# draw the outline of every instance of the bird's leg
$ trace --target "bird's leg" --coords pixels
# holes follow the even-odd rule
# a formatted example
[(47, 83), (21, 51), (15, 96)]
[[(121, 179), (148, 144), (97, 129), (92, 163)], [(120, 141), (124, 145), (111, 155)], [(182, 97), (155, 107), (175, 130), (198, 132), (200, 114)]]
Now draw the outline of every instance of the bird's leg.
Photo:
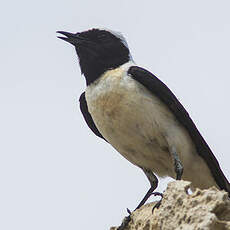
[(183, 166), (177, 153), (175, 147), (172, 147), (170, 151), (174, 162), (174, 169), (176, 173), (176, 180), (181, 180), (181, 179), (183, 172)]
[[(146, 169), (141, 167), (142, 171), (143, 170), (149, 181), (151, 186), (150, 188), (144, 197), (138, 205), (134, 211), (138, 209), (143, 205), (145, 204), (145, 203), (148, 199), (153, 193), (153, 191), (157, 188), (158, 184), (158, 180), (156, 176), (154, 175), (152, 171)], [(130, 214), (131, 216), (131, 212), (128, 208), (127, 210), (130, 216), (125, 217), (122, 223), (118, 228), (117, 230), (124, 230), (130, 221), (131, 219)]]
[[(181, 180), (181, 179), (183, 172), (183, 166), (177, 153), (175, 147), (172, 147), (170, 150), (170, 152), (172, 156), (174, 163), (174, 169), (176, 173), (176, 180)], [(156, 203), (153, 208), (152, 211), (153, 212), (155, 208), (159, 208), (161, 204), (163, 196), (163, 194), (155, 192), (156, 193), (151, 193), (156, 196), (157, 195), (161, 196), (161, 200)]]
[(153, 193), (153, 191), (157, 188), (158, 184), (158, 180), (156, 176), (153, 173), (153, 172), (147, 169), (143, 168), (141, 168), (144, 172), (148, 179), (150, 183), (150, 189), (149, 189), (144, 197), (136, 208), (135, 210), (139, 209), (141, 206), (145, 204), (145, 203), (148, 199)]
[(152, 210), (152, 212), (153, 212), (155, 208), (159, 208), (160, 207), (163, 196), (163, 194), (158, 192), (152, 192), (157, 188), (158, 184), (158, 180), (156, 176), (154, 175), (152, 171), (142, 168), (142, 169), (146, 175), (149, 181), (151, 186), (147, 193), (138, 206), (135, 210), (139, 208), (143, 205), (144, 205), (144, 204), (151, 195), (157, 196), (161, 196), (161, 200), (158, 201), (154, 206)]

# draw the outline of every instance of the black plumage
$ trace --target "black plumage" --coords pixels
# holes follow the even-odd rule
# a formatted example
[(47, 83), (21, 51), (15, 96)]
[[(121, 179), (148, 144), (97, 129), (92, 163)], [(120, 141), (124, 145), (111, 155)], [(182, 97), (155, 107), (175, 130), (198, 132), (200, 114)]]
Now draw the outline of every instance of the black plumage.
[(230, 187), (228, 182), (220, 167), (218, 162), (208, 145), (204, 139), (201, 135), (196, 126), (183, 106), (169, 88), (160, 80), (154, 75), (150, 72), (144, 69), (137, 66), (133, 66), (129, 68), (128, 73), (131, 77), (143, 85), (163, 102), (171, 111), (175, 116), (180, 123), (185, 127), (195, 145), (197, 152), (203, 159), (207, 164), (216, 182), (220, 189), (224, 189), (226, 191), (230, 194)]

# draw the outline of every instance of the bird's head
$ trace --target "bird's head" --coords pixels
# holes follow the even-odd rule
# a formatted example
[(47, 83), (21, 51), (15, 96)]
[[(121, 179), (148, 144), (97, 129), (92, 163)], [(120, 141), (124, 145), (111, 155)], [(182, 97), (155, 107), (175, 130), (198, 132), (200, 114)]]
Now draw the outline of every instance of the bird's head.
[(95, 81), (101, 74), (110, 69), (113, 69), (129, 61), (131, 58), (128, 46), (126, 41), (124, 37), (119, 33), (103, 29), (93, 29), (79, 33), (72, 33), (61, 31), (57, 31), (66, 37), (57, 37), (70, 43), (75, 46), (76, 51), (79, 59), (80, 68), (86, 79), (87, 85)]

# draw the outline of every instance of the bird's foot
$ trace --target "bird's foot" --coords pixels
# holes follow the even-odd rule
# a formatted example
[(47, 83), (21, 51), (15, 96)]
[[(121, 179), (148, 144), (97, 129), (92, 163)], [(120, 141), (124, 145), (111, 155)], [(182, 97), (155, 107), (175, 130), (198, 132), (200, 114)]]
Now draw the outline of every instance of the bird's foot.
[[(116, 229), (118, 230), (125, 230), (125, 229), (128, 225), (131, 220), (131, 212), (127, 207), (127, 211), (129, 215), (124, 218), (121, 225)], [(158, 192), (154, 192), (150, 194), (156, 196), (161, 196), (161, 200), (158, 201), (154, 206), (152, 210), (152, 214), (155, 208), (157, 208), (157, 210), (160, 206), (163, 198), (163, 193)]]
[(158, 208), (157, 209), (160, 207), (163, 197), (163, 193), (157, 192), (153, 192), (152, 195), (157, 196), (161, 196), (161, 198), (154, 206), (152, 210), (152, 214), (154, 211), (154, 209)]
[(131, 212), (127, 207), (127, 212), (130, 214), (124, 218), (121, 225), (116, 229), (118, 230), (125, 230), (125, 229), (128, 225), (131, 220)]

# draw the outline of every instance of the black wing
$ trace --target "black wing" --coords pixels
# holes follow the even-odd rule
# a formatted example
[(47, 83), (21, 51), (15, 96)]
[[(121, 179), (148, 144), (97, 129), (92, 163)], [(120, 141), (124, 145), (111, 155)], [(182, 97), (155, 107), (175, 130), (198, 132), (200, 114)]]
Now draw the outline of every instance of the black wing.
[(151, 73), (144, 69), (136, 66), (129, 67), (128, 73), (131, 77), (143, 85), (163, 102), (164, 102), (175, 116), (180, 123), (185, 127), (194, 143), (196, 147), (198, 153), (204, 160), (207, 164), (218, 186), (226, 191), (230, 194), (230, 187), (229, 183), (221, 170), (218, 162), (211, 150), (199, 132), (194, 123), (190, 117), (188, 113), (169, 88), (161, 81), (155, 76)]
[(101, 134), (97, 128), (92, 118), (92, 117), (89, 112), (88, 109), (87, 103), (85, 97), (85, 93), (86, 92), (82, 93), (79, 99), (80, 105), (80, 109), (86, 122), (88, 126), (93, 132), (93, 133), (99, 137), (104, 139), (105, 141), (105, 139)]

